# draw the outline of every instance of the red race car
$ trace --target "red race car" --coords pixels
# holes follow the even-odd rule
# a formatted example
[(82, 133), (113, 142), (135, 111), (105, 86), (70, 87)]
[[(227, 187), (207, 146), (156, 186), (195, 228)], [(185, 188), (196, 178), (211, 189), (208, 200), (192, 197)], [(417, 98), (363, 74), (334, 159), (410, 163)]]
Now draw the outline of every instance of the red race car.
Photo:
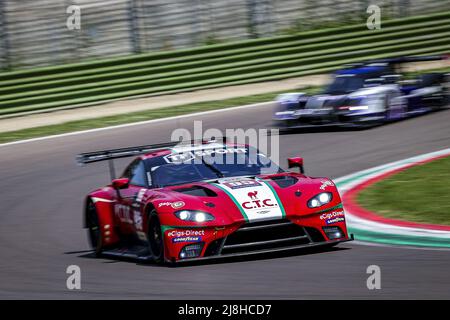
[[(101, 254), (150, 260), (160, 263), (172, 263), (262, 253), (318, 246), (333, 246), (341, 242), (352, 240), (347, 233), (343, 206), (337, 188), (329, 178), (310, 178), (303, 174), (303, 158), (288, 158), (288, 168), (298, 168), (300, 173), (284, 171), (267, 157), (251, 146), (215, 141), (168, 143), (79, 154), (77, 161), (82, 164), (108, 160), (113, 177), (110, 185), (91, 192), (86, 198), (84, 216), (91, 244), (97, 255)], [(115, 179), (112, 159), (138, 156), (125, 170), (120, 178)]]

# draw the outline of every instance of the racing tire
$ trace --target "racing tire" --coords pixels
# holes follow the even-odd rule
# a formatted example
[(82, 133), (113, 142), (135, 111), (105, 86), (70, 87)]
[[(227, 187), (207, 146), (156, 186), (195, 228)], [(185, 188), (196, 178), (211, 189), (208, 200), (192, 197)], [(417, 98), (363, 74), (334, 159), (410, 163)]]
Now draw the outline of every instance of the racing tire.
[(152, 256), (154, 262), (158, 264), (164, 264), (165, 260), (164, 247), (164, 240), (160, 222), (155, 210), (152, 210), (149, 215), (148, 220), (148, 228), (147, 235), (149, 250)]
[(95, 205), (92, 201), (89, 201), (87, 205), (86, 212), (86, 223), (88, 230), (88, 235), (90, 244), (93, 250), (96, 257), (100, 257), (102, 250), (102, 240), (100, 224), (98, 214)]

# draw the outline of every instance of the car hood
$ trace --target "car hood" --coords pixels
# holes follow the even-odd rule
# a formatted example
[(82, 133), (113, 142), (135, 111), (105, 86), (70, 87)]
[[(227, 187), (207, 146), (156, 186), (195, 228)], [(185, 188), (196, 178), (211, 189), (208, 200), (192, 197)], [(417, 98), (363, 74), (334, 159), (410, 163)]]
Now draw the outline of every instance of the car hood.
[(341, 202), (334, 184), (328, 178), (311, 178), (297, 173), (281, 173), (281, 174), (252, 177), (245, 177), (227, 178), (204, 182), (199, 182), (178, 186), (165, 187), (159, 191), (161, 195), (154, 204), (158, 211), (164, 213), (172, 213), (169, 217), (174, 217), (173, 212), (180, 210), (197, 210), (210, 213), (215, 217), (214, 224), (223, 225), (246, 221), (251, 222), (272, 219), (280, 219), (291, 216), (311, 215), (319, 211), (307, 208), (307, 202), (314, 196), (321, 192), (331, 192), (334, 200), (326, 207), (331, 207)]

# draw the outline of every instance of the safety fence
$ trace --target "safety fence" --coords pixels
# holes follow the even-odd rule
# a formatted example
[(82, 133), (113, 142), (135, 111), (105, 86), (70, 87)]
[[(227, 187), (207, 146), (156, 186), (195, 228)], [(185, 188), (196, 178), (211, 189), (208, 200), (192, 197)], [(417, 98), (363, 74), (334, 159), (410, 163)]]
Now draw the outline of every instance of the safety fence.
[[(380, 5), (382, 22), (390, 19), (437, 12), (445, 12), (450, 10), (450, 0), (313, 0), (94, 0), (0, 0), (0, 69), (7, 70), (68, 63), (83, 60), (152, 52), (173, 50), (254, 38), (272, 37), (283, 34), (293, 34), (314, 29), (365, 22), (368, 15), (366, 11), (369, 4)], [(80, 7), (80, 29), (71, 30), (67, 25), (67, 21), (70, 16), (66, 9), (73, 4)]]
[(388, 20), (380, 30), (368, 30), (365, 23), (333, 28), (309, 31), (288, 35), (238, 41), (192, 48), (140, 54), (77, 63), (0, 73), (0, 115), (70, 106), (87, 105), (124, 98), (167, 94), (209, 88), (289, 78), (328, 72), (346, 64), (364, 60), (409, 55), (442, 54), (450, 52), (450, 12)]

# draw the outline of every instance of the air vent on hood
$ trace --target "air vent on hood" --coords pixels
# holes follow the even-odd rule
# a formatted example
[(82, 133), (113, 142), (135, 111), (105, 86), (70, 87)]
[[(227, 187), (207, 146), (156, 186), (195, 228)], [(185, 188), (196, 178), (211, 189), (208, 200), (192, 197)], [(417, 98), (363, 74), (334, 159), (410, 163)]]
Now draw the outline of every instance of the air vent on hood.
[(279, 176), (271, 177), (271, 180), (275, 182), (281, 188), (286, 188), (295, 184), (299, 180), (295, 177), (286, 175), (287, 176)]
[(199, 186), (194, 186), (190, 187), (174, 189), (174, 191), (182, 193), (187, 195), (203, 197), (216, 197), (217, 195), (215, 192), (205, 187)]

